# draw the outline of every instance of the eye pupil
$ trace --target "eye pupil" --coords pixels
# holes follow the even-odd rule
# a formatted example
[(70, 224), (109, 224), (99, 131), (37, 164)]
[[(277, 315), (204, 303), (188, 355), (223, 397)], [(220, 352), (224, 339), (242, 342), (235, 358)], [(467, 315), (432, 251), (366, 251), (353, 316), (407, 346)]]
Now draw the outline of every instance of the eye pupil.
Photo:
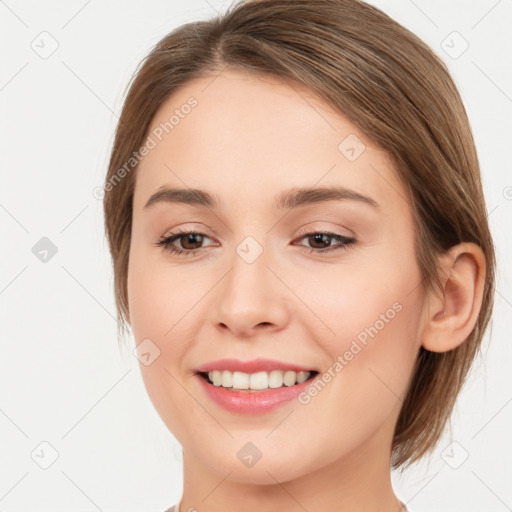
[[(330, 245), (329, 242), (329, 235), (319, 233), (311, 235), (310, 238), (314, 239), (314, 243), (318, 243), (323, 244), (324, 247)], [(324, 239), (327, 238), (327, 240)]]
[[(202, 239), (202, 235), (195, 233), (192, 233), (185, 235), (181, 238), (183, 238), (186, 240), (185, 244), (181, 244), (185, 249), (189, 249), (193, 250), (197, 247), (187, 247), (188, 242), (189, 243), (193, 244), (191, 245), (197, 244), (201, 245)], [(195, 240), (196, 236), (201, 238), (199, 240)]]

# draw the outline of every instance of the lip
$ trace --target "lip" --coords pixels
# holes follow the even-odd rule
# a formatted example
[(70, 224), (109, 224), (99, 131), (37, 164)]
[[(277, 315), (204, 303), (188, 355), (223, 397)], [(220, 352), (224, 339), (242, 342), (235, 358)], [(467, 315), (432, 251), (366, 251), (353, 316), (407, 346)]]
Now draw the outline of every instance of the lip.
[(221, 386), (215, 386), (211, 384), (202, 376), (198, 373), (196, 377), (199, 381), (207, 397), (226, 410), (233, 413), (244, 414), (262, 414), (273, 410), (293, 400), (307, 388), (315, 380), (318, 373), (304, 382), (293, 386), (269, 389), (262, 391), (231, 391)]
[(255, 373), (261, 371), (284, 370), (282, 371), (290, 370), (298, 372), (301, 371), (319, 371), (315, 368), (307, 368), (291, 363), (287, 363), (282, 361), (260, 358), (247, 361), (243, 361), (231, 358), (226, 358), (210, 362), (203, 365), (195, 370), (202, 373), (217, 370), (221, 371), (226, 370), (233, 371), (238, 371), (246, 373)]

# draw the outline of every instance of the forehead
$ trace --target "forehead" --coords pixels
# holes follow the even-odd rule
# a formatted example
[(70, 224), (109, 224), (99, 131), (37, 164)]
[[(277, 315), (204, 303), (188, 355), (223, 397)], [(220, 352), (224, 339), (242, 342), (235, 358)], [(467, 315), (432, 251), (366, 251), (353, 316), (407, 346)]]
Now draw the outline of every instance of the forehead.
[(153, 119), (148, 133), (156, 145), (138, 164), (134, 207), (140, 210), (149, 197), (160, 187), (168, 185), (209, 190), (216, 196), (243, 202), (248, 198), (268, 198), (269, 207), (279, 191), (297, 187), (323, 187), (341, 185), (374, 197), (380, 204), (393, 203), (405, 195), (388, 154), (374, 145), (356, 126), (306, 88), (286, 83), (276, 78), (231, 71), (226, 71), (219, 74), (193, 80), (173, 93), (160, 107)]

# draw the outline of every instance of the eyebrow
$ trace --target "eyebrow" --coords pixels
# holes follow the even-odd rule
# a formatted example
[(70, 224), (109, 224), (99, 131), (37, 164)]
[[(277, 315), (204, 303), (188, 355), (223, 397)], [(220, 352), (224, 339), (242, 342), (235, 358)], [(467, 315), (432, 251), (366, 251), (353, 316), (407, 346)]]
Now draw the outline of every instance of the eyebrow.
[[(284, 191), (275, 198), (274, 204), (277, 209), (292, 209), (309, 205), (331, 201), (339, 201), (348, 200), (357, 201), (377, 209), (381, 207), (379, 203), (373, 199), (358, 192), (344, 187), (308, 187), (304, 188), (294, 188)], [(159, 190), (152, 195), (144, 206), (145, 209), (157, 203), (179, 203), (216, 209), (221, 203), (220, 199), (215, 195), (203, 190), (196, 189), (171, 188), (163, 185)]]

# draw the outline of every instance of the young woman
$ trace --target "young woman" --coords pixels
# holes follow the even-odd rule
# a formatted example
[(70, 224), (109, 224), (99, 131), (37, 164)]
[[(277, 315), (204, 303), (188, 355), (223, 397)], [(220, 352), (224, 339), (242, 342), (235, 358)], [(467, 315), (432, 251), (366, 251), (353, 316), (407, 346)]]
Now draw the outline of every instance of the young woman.
[(407, 466), (429, 452), (439, 439), (490, 320), (493, 300), (495, 261), (475, 148), (465, 108), (444, 64), (421, 40), (376, 8), (357, 0), (263, 0), (238, 3), (218, 18), (183, 25), (159, 42), (143, 63), (131, 84), (118, 126), (105, 185), (105, 224), (113, 260), (120, 335), (130, 326), (141, 355), (141, 369), (147, 392), (163, 421), (183, 447), (184, 488), (181, 502), (169, 511), (368, 511), (395, 512), (408, 510), (392, 489), (389, 469)]

